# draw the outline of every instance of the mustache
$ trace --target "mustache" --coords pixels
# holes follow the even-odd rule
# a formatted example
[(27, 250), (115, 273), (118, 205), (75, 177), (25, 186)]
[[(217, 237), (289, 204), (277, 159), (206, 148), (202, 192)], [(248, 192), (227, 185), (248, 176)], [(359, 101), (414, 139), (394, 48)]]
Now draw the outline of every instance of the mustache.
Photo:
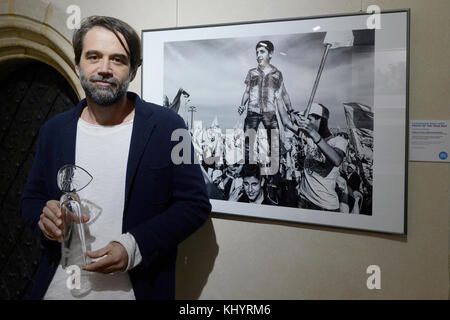
[(114, 78), (106, 78), (102, 76), (94, 75), (89, 78), (90, 81), (99, 81), (116, 85), (117, 87), (120, 84), (118, 79)]

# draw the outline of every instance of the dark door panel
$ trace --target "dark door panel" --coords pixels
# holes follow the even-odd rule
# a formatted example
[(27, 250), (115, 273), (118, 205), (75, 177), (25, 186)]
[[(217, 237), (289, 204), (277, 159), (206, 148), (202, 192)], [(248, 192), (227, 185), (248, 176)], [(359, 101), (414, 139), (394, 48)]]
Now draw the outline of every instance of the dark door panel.
[(78, 99), (69, 84), (57, 71), (45, 64), (31, 61), (25, 65), (21, 62), (20, 67), (0, 80), (0, 248), (0, 299), (22, 299), (27, 298), (32, 286), (35, 272), (36, 272), (40, 253), (39, 243), (29, 228), (25, 227), (19, 213), (19, 202), (33, 161), (39, 129), (44, 122), (57, 114), (74, 107)]

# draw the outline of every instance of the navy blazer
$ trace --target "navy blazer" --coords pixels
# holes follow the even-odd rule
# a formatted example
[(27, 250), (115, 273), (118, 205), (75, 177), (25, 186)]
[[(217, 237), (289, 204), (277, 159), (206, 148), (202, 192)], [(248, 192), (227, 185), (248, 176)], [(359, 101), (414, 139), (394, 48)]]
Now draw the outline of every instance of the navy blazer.
[[(175, 299), (175, 266), (177, 251), (177, 245), (201, 226), (209, 216), (211, 208), (200, 166), (193, 163), (194, 153), (191, 142), (191, 164), (174, 164), (171, 160), (172, 148), (180, 142), (171, 140), (172, 131), (186, 127), (183, 119), (170, 109), (143, 101), (136, 94), (129, 92), (126, 96), (135, 102), (135, 112), (127, 168), (122, 233), (130, 232), (134, 236), (142, 256), (142, 262), (128, 272), (137, 299)], [(86, 100), (82, 100), (75, 108), (58, 115), (44, 124), (40, 130), (37, 151), (34, 161), (20, 205), (21, 214), (25, 221), (40, 237), (43, 250), (30, 299), (42, 299), (55, 273), (61, 257), (61, 247), (59, 242), (46, 239), (37, 224), (43, 208), (48, 200), (59, 200), (62, 193), (57, 187), (56, 178), (57, 172), (64, 164), (75, 164), (75, 150), (77, 123), (83, 109), (86, 105)]]

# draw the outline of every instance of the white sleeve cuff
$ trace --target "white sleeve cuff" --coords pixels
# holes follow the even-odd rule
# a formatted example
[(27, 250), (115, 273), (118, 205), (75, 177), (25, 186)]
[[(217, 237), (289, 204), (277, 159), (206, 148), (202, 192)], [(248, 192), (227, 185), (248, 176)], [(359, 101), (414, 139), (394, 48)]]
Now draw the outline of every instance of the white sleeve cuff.
[(128, 233), (124, 234), (122, 234), (116, 239), (112, 241), (114, 241), (119, 243), (123, 245), (127, 252), (128, 256), (128, 263), (127, 267), (125, 271), (127, 271), (135, 267), (142, 261), (142, 257), (138, 246), (132, 234)]

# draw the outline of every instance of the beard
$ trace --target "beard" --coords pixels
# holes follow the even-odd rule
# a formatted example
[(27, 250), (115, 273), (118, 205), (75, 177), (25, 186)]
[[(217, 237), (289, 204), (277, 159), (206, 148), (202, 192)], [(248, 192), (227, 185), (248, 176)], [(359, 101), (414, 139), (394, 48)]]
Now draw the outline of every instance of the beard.
[[(108, 78), (98, 75), (93, 76), (88, 79), (87, 80), (80, 67), (79, 71), (80, 75), (80, 82), (86, 94), (86, 96), (93, 100), (97, 104), (103, 106), (109, 106), (114, 104), (122, 98), (126, 94), (131, 78), (131, 73), (127, 79), (121, 82), (117, 79), (112, 77)], [(112, 84), (110, 86), (96, 86), (90, 81), (100, 81)]]

